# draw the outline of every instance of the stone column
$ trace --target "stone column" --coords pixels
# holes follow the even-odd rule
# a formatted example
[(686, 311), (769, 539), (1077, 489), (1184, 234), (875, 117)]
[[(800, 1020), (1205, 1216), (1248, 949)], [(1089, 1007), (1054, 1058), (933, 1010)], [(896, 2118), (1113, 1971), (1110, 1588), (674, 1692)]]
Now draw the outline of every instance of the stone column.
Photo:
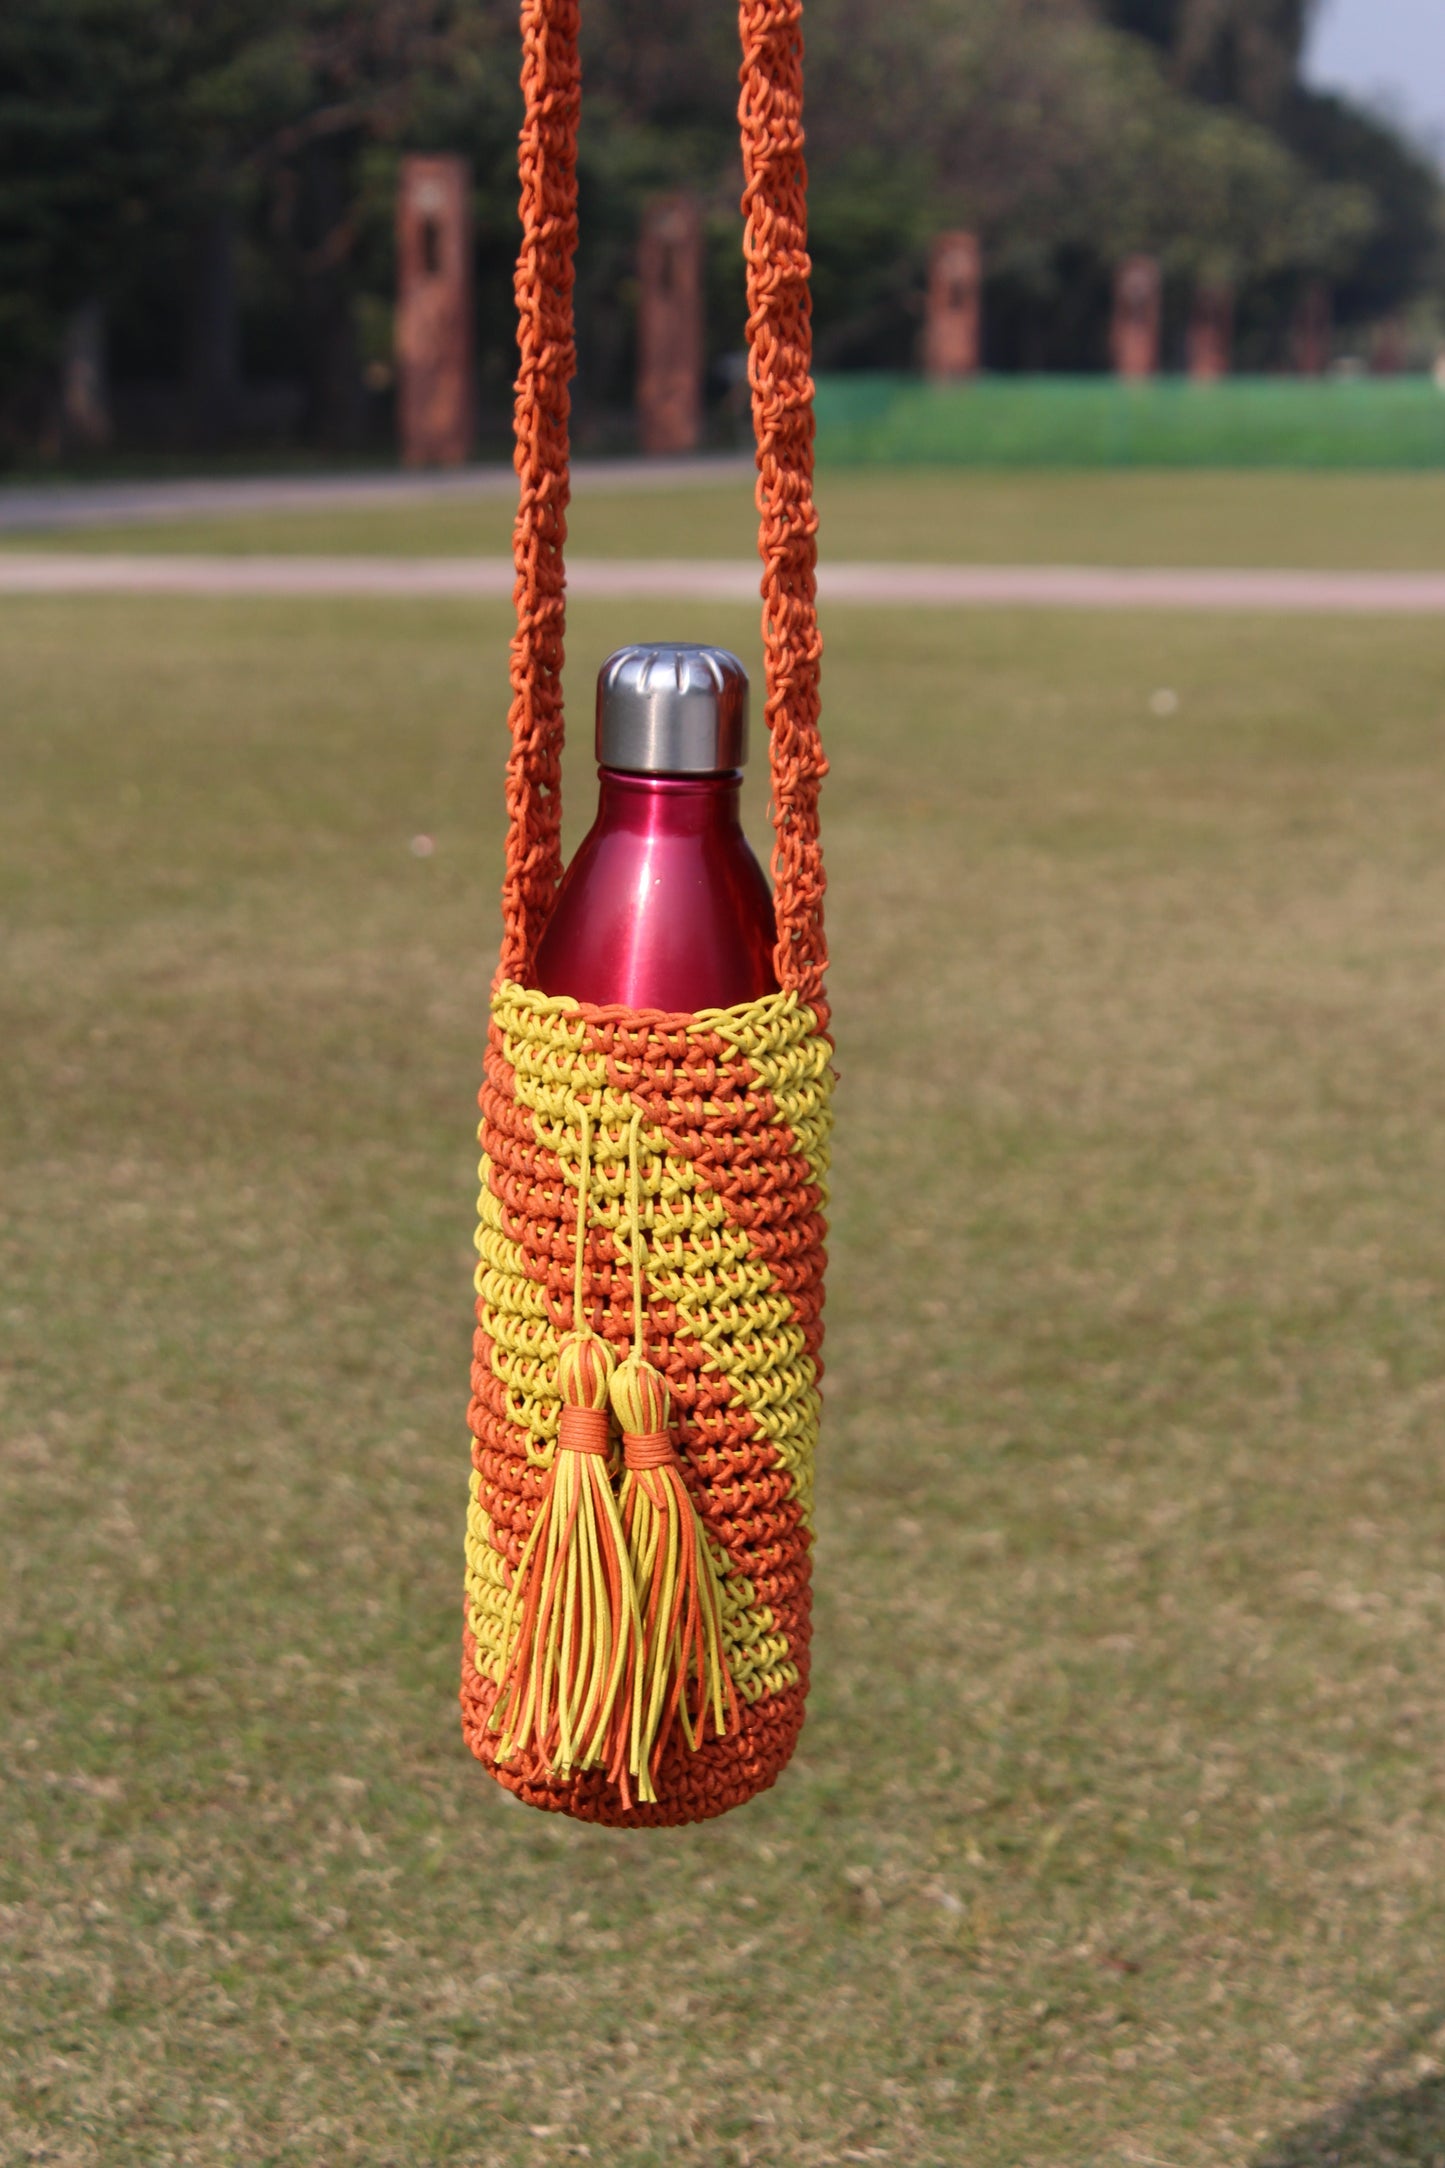
[(403, 463), (409, 467), (463, 465), (471, 454), (474, 432), (474, 325), (469, 162), (451, 155), (411, 155), (402, 159), (396, 225), (398, 279), (395, 336), (398, 429)]
[(1130, 381), (1154, 377), (1159, 367), (1161, 304), (1161, 282), (1159, 266), (1154, 258), (1140, 254), (1125, 259), (1118, 267), (1115, 278), (1111, 345), (1114, 373)]
[(933, 381), (953, 381), (974, 376), (980, 365), (981, 327), (981, 249), (976, 235), (966, 231), (948, 231), (936, 235), (931, 252), (925, 316), (924, 357), (926, 375)]
[(1233, 295), (1229, 286), (1201, 284), (1195, 290), (1188, 334), (1188, 372), (1191, 379), (1203, 382), (1216, 381), (1227, 376), (1231, 367), (1233, 319)]
[(1332, 299), (1329, 285), (1324, 279), (1315, 279), (1308, 282), (1300, 294), (1296, 305), (1291, 337), (1293, 367), (1297, 375), (1316, 378), (1326, 373), (1331, 357), (1332, 329)]
[(703, 245), (701, 210), (695, 198), (684, 193), (655, 199), (644, 207), (638, 254), (639, 286), (637, 401), (639, 437), (643, 452), (649, 455), (682, 454), (697, 449), (702, 433), (704, 352)]

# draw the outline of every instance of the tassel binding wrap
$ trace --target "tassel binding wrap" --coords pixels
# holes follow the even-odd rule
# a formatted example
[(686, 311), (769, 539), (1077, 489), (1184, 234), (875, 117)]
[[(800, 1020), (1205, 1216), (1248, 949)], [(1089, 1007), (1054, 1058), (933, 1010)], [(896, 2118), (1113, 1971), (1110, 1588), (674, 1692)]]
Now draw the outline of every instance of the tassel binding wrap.
[(683, 1473), (683, 1464), (670, 1432), (667, 1387), (652, 1365), (630, 1358), (613, 1379), (613, 1405), (623, 1434), (624, 1468), (619, 1504), (641, 1623), (631, 1676), (615, 1707), (611, 1772), (628, 1804), (634, 1783), (643, 1802), (656, 1801), (656, 1768), (674, 1725), (680, 1725), (688, 1751), (695, 1751), (709, 1719), (715, 1736), (724, 1737), (737, 1721), (737, 1702), (723, 1638), (722, 1574)]
[[(723, 1812), (771, 1784), (789, 1757), (802, 1722), (808, 1670), (812, 1471), (818, 1429), (825, 1188), (832, 1047), (795, 994), (776, 994), (737, 1009), (673, 1018), (605, 1010), (502, 983), (494, 994), (484, 1109), (462, 1704), (467, 1742), (502, 1784), (536, 1805), (626, 1827), (691, 1822)], [(626, 1438), (618, 1492), (622, 1559), (638, 1610), (602, 1743), (582, 1679), (571, 1676), (570, 1747), (564, 1756), (556, 1694), (537, 1685), (529, 1713), (517, 1649), (541, 1617), (538, 1557), (560, 1523), (557, 1468), (574, 1459), (590, 1473), (607, 1467), (557, 1442), (565, 1411), (558, 1365), (576, 1328), (575, 1247), (585, 1165), (582, 1320), (620, 1361), (609, 1383)], [(632, 1354), (640, 1314), (633, 1283), (640, 1280), (647, 1355)], [(596, 1654), (587, 1675), (608, 1684), (611, 1667)]]

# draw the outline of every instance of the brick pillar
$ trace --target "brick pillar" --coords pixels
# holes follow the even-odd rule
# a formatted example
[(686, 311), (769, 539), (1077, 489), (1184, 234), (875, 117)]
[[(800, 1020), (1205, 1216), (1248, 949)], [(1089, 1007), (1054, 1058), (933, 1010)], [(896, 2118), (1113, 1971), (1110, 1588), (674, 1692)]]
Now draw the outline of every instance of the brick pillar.
[(1204, 382), (1216, 381), (1230, 374), (1232, 353), (1233, 295), (1229, 286), (1201, 284), (1195, 290), (1188, 333), (1188, 372), (1191, 379)]
[(1319, 377), (1327, 372), (1331, 356), (1332, 330), (1332, 296), (1328, 283), (1322, 279), (1313, 279), (1303, 288), (1296, 305), (1291, 336), (1292, 361), (1295, 373), (1305, 377)]
[(924, 347), (925, 372), (933, 381), (952, 381), (976, 375), (980, 364), (981, 322), (981, 252), (977, 237), (967, 230), (938, 233), (932, 246), (926, 304)]
[(398, 426), (403, 464), (409, 467), (463, 465), (472, 451), (474, 430), (473, 293), (469, 162), (460, 156), (411, 155), (402, 159), (396, 222), (398, 282), (395, 334)]
[(681, 194), (654, 199), (644, 209), (640, 236), (637, 401), (639, 436), (644, 454), (683, 454), (697, 449), (702, 432), (704, 347), (702, 222), (699, 204), (691, 195)]
[(1118, 267), (1115, 278), (1111, 344), (1114, 373), (1125, 379), (1138, 380), (1155, 376), (1159, 366), (1161, 304), (1161, 282), (1158, 261), (1144, 254), (1126, 258)]

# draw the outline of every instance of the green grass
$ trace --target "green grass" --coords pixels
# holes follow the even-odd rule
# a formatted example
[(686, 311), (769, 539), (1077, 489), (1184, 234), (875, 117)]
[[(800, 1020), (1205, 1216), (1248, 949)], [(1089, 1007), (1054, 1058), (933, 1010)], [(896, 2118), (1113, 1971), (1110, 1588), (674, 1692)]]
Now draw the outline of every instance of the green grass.
[[(824, 551), (834, 560), (1281, 566), (1308, 568), (1423, 569), (1445, 567), (1445, 475), (972, 473), (919, 471), (910, 473), (822, 472), (818, 488)], [(77, 550), (509, 555), (512, 506), (499, 498), (303, 513), (270, 513), (0, 537), (5, 547)], [(571, 548), (583, 556), (749, 558), (756, 547), (756, 516), (748, 484), (726, 483), (643, 494), (587, 490), (571, 510)]]
[[(1414, 624), (842, 614), (828, 627), (829, 826), (840, 1084), (814, 1703), (797, 1761), (773, 1793), (715, 1826), (642, 1838), (574, 1827), (510, 1804), (464, 1756), (456, 1721), (475, 1090), (494, 940), (506, 613), (462, 606), (95, 601), (4, 604), (0, 825), (0, 1635), (0, 2159), (70, 2168), (417, 2168), (417, 2163), (798, 2168), (863, 2159), (940, 2168), (1315, 2168), (1437, 2162), (1445, 2150), (1445, 1608), (1440, 1301), (1445, 1272), (1445, 755), (1438, 633)], [(756, 650), (752, 613), (676, 611), (677, 629)], [(596, 606), (573, 622), (579, 673), (634, 627)]]
[(927, 461), (968, 467), (1055, 466), (1370, 470), (1445, 468), (1445, 399), (1428, 376), (1340, 382), (1236, 377), (1202, 386), (1176, 376), (1129, 384), (1110, 377), (991, 377), (964, 384), (930, 384), (915, 376), (879, 373), (823, 376), (817, 390), (818, 444), (824, 461), (894, 465)]

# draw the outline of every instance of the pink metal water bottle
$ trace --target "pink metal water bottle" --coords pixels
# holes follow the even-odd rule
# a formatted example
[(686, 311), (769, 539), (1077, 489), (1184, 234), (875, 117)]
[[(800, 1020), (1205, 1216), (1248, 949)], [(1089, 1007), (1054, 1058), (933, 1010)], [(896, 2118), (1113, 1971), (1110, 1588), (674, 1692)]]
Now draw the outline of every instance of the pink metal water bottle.
[(595, 1003), (680, 1012), (736, 1005), (774, 990), (775, 919), (769, 884), (742, 830), (738, 802), (747, 747), (748, 679), (743, 664), (727, 650), (686, 644), (656, 644), (623, 648), (608, 660), (598, 677), (596, 738), (600, 791), (596, 820), (567, 869), (536, 955), (533, 977), (538, 989)]

